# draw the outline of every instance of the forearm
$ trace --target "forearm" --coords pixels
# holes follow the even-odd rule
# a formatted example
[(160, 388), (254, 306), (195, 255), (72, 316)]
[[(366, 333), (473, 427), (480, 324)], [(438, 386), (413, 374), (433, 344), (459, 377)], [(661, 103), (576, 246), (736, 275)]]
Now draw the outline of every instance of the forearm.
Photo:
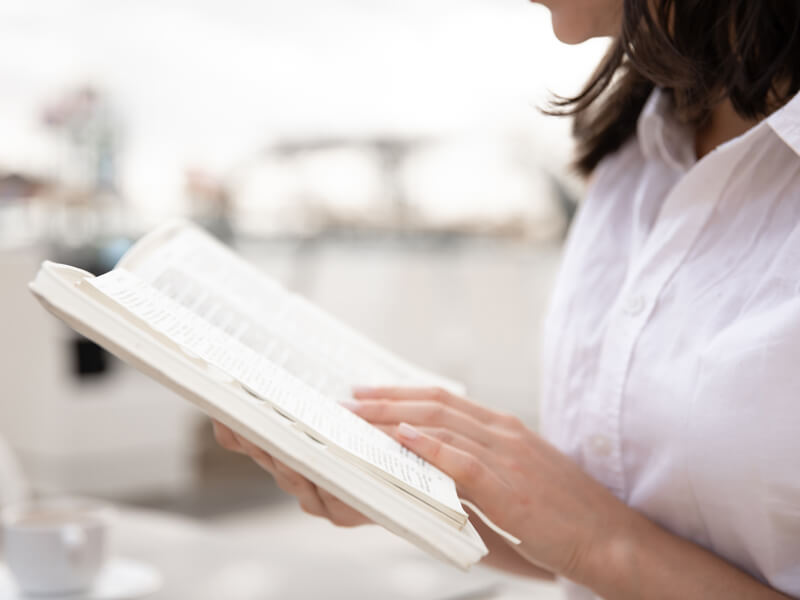
[(573, 578), (602, 596), (621, 600), (632, 599), (664, 600), (701, 598), (705, 600), (726, 599), (778, 600), (788, 598), (707, 550), (667, 531), (628, 507), (624, 507), (624, 524), (589, 551), (583, 565), (579, 566)]
[(485, 525), (482, 520), (470, 512), (470, 520), (484, 541), (489, 550), (489, 554), (480, 563), (512, 574), (541, 579), (554, 579), (553, 574), (534, 565), (520, 555), (504, 540), (500, 536)]

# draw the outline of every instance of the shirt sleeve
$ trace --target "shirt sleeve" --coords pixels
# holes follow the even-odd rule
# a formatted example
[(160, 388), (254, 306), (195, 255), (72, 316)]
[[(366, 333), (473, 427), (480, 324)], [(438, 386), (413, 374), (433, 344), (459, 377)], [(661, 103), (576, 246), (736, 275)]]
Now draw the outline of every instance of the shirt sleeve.
[(800, 596), (800, 298), (796, 297), (776, 308), (739, 319), (715, 336), (702, 355), (690, 411), (687, 442), (692, 446), (687, 469), (712, 548), (728, 548), (727, 558), (752, 573), (759, 573), (772, 586), (793, 596)]

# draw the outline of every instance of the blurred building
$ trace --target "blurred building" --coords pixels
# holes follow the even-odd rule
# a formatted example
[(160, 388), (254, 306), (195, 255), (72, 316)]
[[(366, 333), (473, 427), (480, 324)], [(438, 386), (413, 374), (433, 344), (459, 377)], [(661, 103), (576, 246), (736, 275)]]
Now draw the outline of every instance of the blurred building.
[(519, 0), (370, 1), (164, 0), (160, 1), (74, 0), (52, 3), (7, 0), (0, 5), (0, 132), (0, 377), (5, 383), (0, 405), (0, 435), (9, 441), (37, 491), (72, 491), (128, 498), (180, 493), (216, 473), (254, 474), (231, 457), (215, 453), (205, 420), (169, 392), (85, 344), (35, 306), (24, 286), (44, 258), (74, 262), (96, 271), (110, 268), (131, 239), (168, 215), (189, 215), (232, 244), (259, 266), (397, 352), (467, 383), (474, 397), (536, 423), (538, 325), (559, 255), (559, 246), (581, 186), (569, 171), (569, 122), (540, 114), (551, 92), (574, 93), (604, 50), (602, 41), (573, 48), (555, 42), (546, 11)]

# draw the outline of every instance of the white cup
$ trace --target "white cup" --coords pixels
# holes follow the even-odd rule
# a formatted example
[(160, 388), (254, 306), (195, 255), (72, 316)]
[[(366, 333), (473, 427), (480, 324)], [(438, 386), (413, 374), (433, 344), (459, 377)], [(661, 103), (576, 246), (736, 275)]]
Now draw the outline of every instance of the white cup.
[(58, 498), (34, 501), (8, 507), (0, 512), (5, 560), (11, 573), (22, 592), (26, 594), (58, 594), (79, 593), (89, 589), (107, 559), (107, 536), (111, 513), (110, 507), (100, 502), (77, 498)]

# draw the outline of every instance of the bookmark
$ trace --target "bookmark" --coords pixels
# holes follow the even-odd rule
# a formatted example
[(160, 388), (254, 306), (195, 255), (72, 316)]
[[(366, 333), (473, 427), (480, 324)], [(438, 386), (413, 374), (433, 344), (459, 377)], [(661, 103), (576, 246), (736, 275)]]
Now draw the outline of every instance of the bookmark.
[(467, 500), (459, 498), (460, 502), (476, 514), (486, 526), (510, 543), (516, 545), (521, 545), (521, 540), (502, 529), (491, 521), (475, 504)]

